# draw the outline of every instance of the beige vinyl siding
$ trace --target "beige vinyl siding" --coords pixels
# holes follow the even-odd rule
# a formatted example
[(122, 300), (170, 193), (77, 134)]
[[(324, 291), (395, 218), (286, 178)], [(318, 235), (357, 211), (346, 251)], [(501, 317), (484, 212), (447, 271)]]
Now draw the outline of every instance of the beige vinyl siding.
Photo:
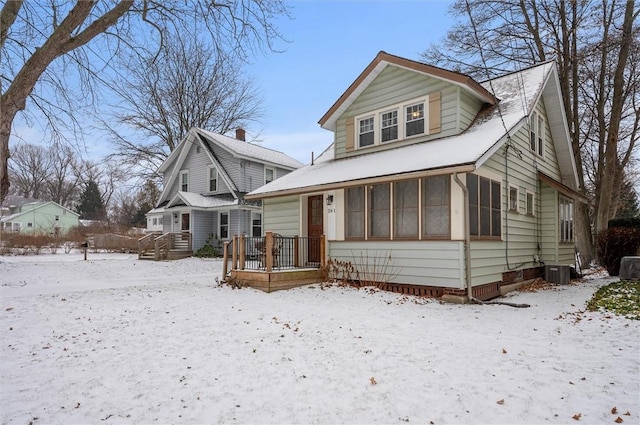
[[(387, 66), (337, 121), (336, 136), (336, 158), (341, 158), (349, 155), (396, 147), (407, 144), (459, 134), (461, 126), (458, 121), (460, 116), (458, 104), (459, 100), (458, 86), (438, 79), (393, 66)], [(406, 141), (393, 142), (382, 146), (373, 147), (361, 150), (356, 149), (352, 152), (348, 152), (346, 128), (347, 120), (352, 120), (355, 116), (420, 97), (440, 92), (441, 100), (441, 131), (428, 136), (412, 138)], [(464, 105), (465, 109), (473, 110), (474, 105)]]
[(505, 242), (481, 241), (472, 241), (471, 246), (471, 271), (472, 285), (475, 286), (502, 280), (502, 273), (506, 271), (505, 258)]
[[(389, 278), (392, 273), (391, 269), (397, 271), (397, 276), (389, 282), (417, 285), (438, 286), (460, 289), (464, 287), (464, 257), (463, 243), (458, 241), (408, 241), (404, 242), (396, 241), (379, 242), (351, 241), (331, 241), (328, 246), (327, 255), (332, 259), (351, 262), (361, 271), (366, 263), (371, 268), (375, 263), (379, 266), (388, 265), (390, 270), (387, 276), (380, 276)], [(387, 260), (391, 254), (391, 261)]]
[(279, 198), (269, 198), (263, 200), (263, 232), (270, 231), (278, 233), (287, 236), (291, 236), (300, 235), (300, 202), (298, 196), (288, 196)]

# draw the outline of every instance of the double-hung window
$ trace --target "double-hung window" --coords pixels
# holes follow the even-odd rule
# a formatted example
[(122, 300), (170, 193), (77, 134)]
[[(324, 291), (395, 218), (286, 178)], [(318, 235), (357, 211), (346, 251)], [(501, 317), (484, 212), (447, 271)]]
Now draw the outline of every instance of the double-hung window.
[(261, 213), (252, 212), (252, 236), (254, 237), (258, 237), (262, 236), (262, 217)]
[(533, 193), (527, 191), (526, 196), (526, 214), (532, 216), (534, 215), (534, 197)]
[(272, 182), (275, 178), (275, 170), (272, 168), (265, 168), (265, 184)]
[(397, 109), (392, 111), (381, 113), (381, 142), (385, 142), (398, 139), (398, 113)]
[(467, 174), (467, 186), (469, 193), (469, 210), (470, 232), (471, 236), (483, 238), (495, 238), (501, 236), (501, 215), (500, 182), (472, 174)]
[(225, 240), (229, 238), (229, 213), (227, 212), (220, 212), (219, 217), (219, 229), (220, 239)]
[(519, 192), (517, 187), (511, 186), (509, 188), (509, 211), (514, 212), (518, 212)]
[(545, 130), (545, 124), (544, 119), (541, 114), (537, 113), (533, 113), (530, 118), (530, 149), (539, 156), (543, 156), (544, 152)]
[(213, 192), (217, 191), (218, 187), (217, 183), (218, 181), (218, 175), (217, 168), (214, 166), (210, 166), (208, 170), (209, 175), (208, 176), (209, 185), (208, 186), (209, 192)]
[(559, 202), (559, 212), (560, 234), (560, 242), (569, 243), (573, 242), (573, 229), (574, 217), (573, 202), (571, 199), (561, 196), (560, 195)]
[(424, 102), (408, 106), (405, 108), (406, 114), (406, 125), (405, 136), (408, 137), (425, 133), (425, 106)]
[(188, 192), (189, 190), (189, 171), (187, 170), (182, 170), (184, 171), (180, 171), (179, 177), (180, 183), (180, 190), (184, 192)]
[(359, 147), (363, 147), (372, 146), (375, 142), (375, 130), (374, 117), (367, 117), (359, 120), (358, 125), (359, 133), (358, 135)]

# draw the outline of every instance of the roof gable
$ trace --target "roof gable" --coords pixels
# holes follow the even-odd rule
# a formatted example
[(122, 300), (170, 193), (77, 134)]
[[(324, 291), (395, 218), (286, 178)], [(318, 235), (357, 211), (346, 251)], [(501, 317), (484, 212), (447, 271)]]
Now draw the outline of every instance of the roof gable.
[(493, 105), (499, 101), (484, 87), (467, 75), (451, 71), (392, 55), (381, 51), (323, 116), (319, 121), (322, 128), (334, 131), (338, 119), (365, 90), (387, 66), (394, 66), (420, 73), (460, 86), (485, 103)]
[(543, 97), (548, 106), (548, 121), (552, 128), (552, 136), (564, 183), (576, 190), (578, 181), (559, 88), (556, 68), (554, 62), (547, 62), (483, 83), (485, 90), (495, 93), (494, 97), (501, 99), (499, 103), (482, 111), (466, 131), (457, 135), (351, 157), (336, 159), (329, 155), (323, 160), (297, 170), (250, 193), (247, 198), (254, 199), (291, 193), (349, 185), (369, 180), (401, 175), (472, 171), (483, 164), (504, 145), (510, 135), (522, 128), (537, 102)]

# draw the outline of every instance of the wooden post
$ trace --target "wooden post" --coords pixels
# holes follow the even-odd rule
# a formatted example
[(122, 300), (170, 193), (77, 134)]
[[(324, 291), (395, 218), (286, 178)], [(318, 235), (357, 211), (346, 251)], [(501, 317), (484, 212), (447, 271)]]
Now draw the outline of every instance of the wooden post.
[(266, 265), (266, 272), (271, 272), (273, 265), (273, 249), (274, 243), (273, 238), (273, 234), (270, 230), (265, 233)]
[(294, 260), (294, 268), (298, 268), (300, 264), (299, 255), (299, 238), (297, 234), (294, 238), (294, 246), (293, 250)]
[(238, 246), (237, 236), (234, 235), (232, 241), (232, 270), (237, 270), (237, 262), (238, 258), (237, 251), (237, 244)]
[(223, 273), (222, 280), (223, 282), (226, 278), (228, 270), (228, 253), (229, 241), (225, 241), (223, 244)]
[(246, 235), (242, 234), (239, 237), (239, 269), (244, 271), (245, 267), (245, 259), (246, 255), (245, 242), (245, 236)]

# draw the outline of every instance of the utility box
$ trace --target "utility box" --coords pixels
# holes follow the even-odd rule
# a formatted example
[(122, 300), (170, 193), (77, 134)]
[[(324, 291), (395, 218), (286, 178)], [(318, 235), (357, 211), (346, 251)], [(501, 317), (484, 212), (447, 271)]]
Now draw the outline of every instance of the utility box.
[(550, 283), (556, 284), (560, 284), (564, 285), (569, 283), (570, 277), (570, 266), (566, 265), (545, 265), (545, 280)]

